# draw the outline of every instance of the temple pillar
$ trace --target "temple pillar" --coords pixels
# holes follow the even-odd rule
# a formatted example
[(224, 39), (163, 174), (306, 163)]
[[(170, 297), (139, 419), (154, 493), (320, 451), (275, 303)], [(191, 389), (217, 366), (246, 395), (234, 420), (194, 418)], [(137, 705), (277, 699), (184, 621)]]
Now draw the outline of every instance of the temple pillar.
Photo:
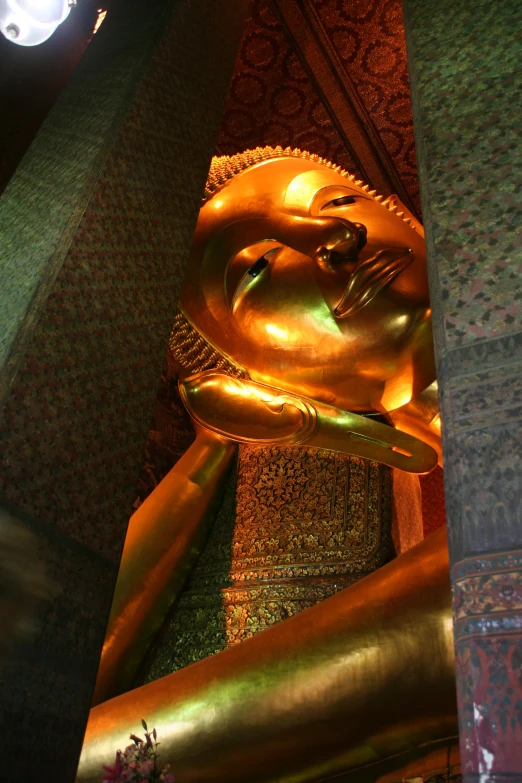
[(488, 0), (427, 3), (422, 0), (404, 0), (423, 217), (426, 230), (442, 420), (445, 486), (453, 588), (455, 638), (463, 781), (487, 783), (519, 779), (522, 772), (522, 615), (521, 414), (522, 376), (520, 191), (521, 133), (519, 106), (522, 6), (514, 0), (492, 3)]
[[(184, 267), (217, 134), (243, 22), (246, 3), (221, 0), (155, 0), (150, 3), (116, 0), (0, 200), (2, 235), (2, 284), (0, 288), (0, 535), (8, 513), (10, 530), (21, 528), (12, 546), (29, 547), (25, 561), (29, 570), (36, 562), (54, 597), (41, 600), (31, 618), (37, 625), (28, 638), (4, 638), (0, 656), (2, 679), (2, 742), (9, 754), (9, 783), (39, 778), (67, 783), (74, 779), (126, 529)], [(10, 605), (0, 602), (3, 637), (7, 626), (4, 616)]]

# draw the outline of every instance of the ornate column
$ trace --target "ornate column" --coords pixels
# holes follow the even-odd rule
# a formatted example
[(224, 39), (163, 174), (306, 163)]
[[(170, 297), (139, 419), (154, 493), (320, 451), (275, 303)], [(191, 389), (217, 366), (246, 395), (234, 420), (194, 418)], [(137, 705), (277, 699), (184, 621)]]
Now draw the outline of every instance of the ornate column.
[(423, 213), (427, 234), (443, 429), (446, 501), (452, 568), (455, 634), (463, 780), (487, 783), (519, 780), (522, 772), (522, 628), (521, 405), (522, 392), (521, 269), (520, 191), (521, 135), (519, 108), (522, 6), (514, 0), (492, 3), (487, 0), (427, 3), (420, 0), (405, 0), (406, 20)]
[(19, 783), (39, 776), (65, 783), (74, 779), (123, 542), (183, 270), (195, 223), (242, 27), (245, 4), (216, 0), (155, 0), (150, 3), (116, 0), (0, 201), (2, 232), (2, 283), (0, 287), (0, 355), (2, 411), (0, 415), (1, 501), (17, 524), (32, 532), (38, 559), (55, 588), (55, 599), (39, 604), (36, 630), (28, 640), (12, 640), (2, 661), (2, 739), (10, 754), (9, 781)]

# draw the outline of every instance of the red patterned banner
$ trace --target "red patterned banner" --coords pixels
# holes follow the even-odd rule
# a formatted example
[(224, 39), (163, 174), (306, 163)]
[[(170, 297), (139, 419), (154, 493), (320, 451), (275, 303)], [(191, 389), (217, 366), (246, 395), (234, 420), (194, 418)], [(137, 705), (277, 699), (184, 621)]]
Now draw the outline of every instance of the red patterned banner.
[(477, 780), (481, 783), (504, 783), (521, 780), (522, 772), (522, 550), (465, 559), (452, 567), (458, 698), (460, 719), (460, 740), (462, 769), (466, 783)]

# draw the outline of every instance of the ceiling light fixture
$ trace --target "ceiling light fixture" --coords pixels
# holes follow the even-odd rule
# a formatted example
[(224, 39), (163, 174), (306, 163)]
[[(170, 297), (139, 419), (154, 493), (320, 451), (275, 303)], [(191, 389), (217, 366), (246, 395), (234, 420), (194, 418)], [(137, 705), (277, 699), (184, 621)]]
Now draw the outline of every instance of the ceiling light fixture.
[(76, 4), (76, 0), (0, 0), (0, 31), (6, 38), (16, 44), (23, 46), (36, 46), (47, 40), (67, 17), (72, 6)]

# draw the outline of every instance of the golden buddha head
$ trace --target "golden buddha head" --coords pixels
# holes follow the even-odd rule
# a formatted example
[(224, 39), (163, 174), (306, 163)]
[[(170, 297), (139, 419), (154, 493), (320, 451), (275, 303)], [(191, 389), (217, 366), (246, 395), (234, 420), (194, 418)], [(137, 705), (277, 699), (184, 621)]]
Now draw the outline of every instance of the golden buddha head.
[(324, 160), (299, 151), (265, 148), (230, 157), (214, 158), (198, 220), (181, 297), (182, 317), (176, 322), (186, 330), (174, 344), (180, 347), (187, 329), (194, 329), (199, 347), (185, 351), (187, 369), (221, 366), (229, 372), (347, 410), (365, 412), (392, 410), (407, 402), (434, 380), (434, 365), (425, 252), (422, 228), (395, 197), (385, 200), (346, 172)]

